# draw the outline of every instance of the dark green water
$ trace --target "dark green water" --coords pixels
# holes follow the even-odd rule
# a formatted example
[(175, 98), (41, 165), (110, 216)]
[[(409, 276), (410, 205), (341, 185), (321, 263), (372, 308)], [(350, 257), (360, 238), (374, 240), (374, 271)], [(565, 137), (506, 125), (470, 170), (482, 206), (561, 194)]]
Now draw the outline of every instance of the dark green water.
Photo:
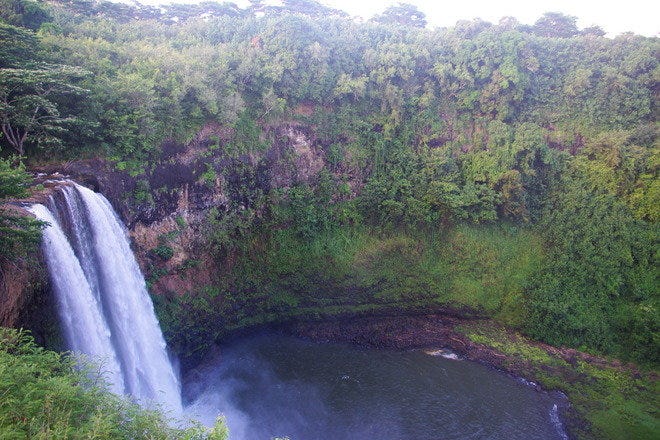
[(364, 349), (342, 344), (321, 344), (275, 335), (263, 335), (238, 340), (222, 348), (184, 379), (184, 394), (190, 403), (189, 412), (206, 423), (212, 423), (218, 413), (225, 413), (233, 439), (257, 440), (288, 436), (292, 440), (390, 439), (394, 440), (483, 439), (564, 439), (556, 414), (555, 400), (547, 394), (539, 392), (517, 380), (478, 364), (429, 355), (421, 351), (403, 351)]

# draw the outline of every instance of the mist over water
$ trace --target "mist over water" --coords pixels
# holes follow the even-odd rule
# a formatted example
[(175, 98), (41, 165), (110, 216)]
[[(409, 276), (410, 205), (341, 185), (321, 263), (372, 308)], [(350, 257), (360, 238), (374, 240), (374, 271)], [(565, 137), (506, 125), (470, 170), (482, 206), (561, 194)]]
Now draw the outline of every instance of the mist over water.
[(423, 352), (363, 349), (341, 344), (318, 344), (284, 336), (264, 334), (235, 341), (209, 356), (201, 365), (186, 374), (183, 388), (187, 414), (211, 426), (219, 412), (225, 414), (233, 440), (264, 439), (288, 436), (291, 440), (366, 439), (513, 439), (566, 439), (558, 420), (556, 402), (550, 395), (537, 391), (510, 377), (475, 363), (428, 355)]

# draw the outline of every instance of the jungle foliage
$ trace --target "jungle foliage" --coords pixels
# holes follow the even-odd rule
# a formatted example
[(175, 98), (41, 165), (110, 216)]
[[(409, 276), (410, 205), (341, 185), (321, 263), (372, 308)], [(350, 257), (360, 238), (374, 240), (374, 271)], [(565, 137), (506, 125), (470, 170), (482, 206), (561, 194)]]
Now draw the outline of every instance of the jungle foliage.
[(29, 334), (14, 329), (0, 328), (0, 391), (3, 397), (0, 401), (0, 430), (4, 438), (77, 439), (151, 439), (226, 440), (226, 428), (220, 420), (213, 429), (195, 425), (183, 428), (174, 427), (175, 423), (158, 410), (149, 410), (111, 393), (104, 388), (104, 379), (97, 366), (72, 357), (44, 349), (36, 345)]
[[(6, 261), (14, 261), (22, 258), (39, 243), (41, 236), (40, 230), (44, 223), (34, 219), (25, 217), (7, 207), (0, 205), (0, 247), (3, 251), (0, 257)], [(25, 166), (21, 164), (14, 166), (11, 159), (0, 159), (0, 203), (10, 198), (26, 197), (29, 193), (28, 186), (31, 182), (31, 178), (25, 170)]]
[[(278, 8), (254, 2), (245, 10), (230, 4), (173, 5), (161, 8), (82, 0), (62, 1), (3, 0), (0, 29), (0, 116), (10, 129), (0, 141), (3, 153), (16, 147), (10, 133), (26, 135), (18, 151), (34, 162), (102, 155), (137, 177), (147, 174), (162, 161), (164, 141), (187, 143), (211, 123), (230, 128), (232, 140), (209, 146), (209, 167), (201, 180), (210, 184), (222, 177), (229, 184), (230, 201), (209, 213), (208, 246), (227, 270), (226, 282), (184, 295), (165, 307), (173, 318), (171, 337), (192, 346), (220, 332), (228, 311), (242, 317), (252, 314), (255, 303), (264, 305), (257, 313), (266, 322), (301, 311), (344, 310), (390, 304), (452, 304), (481, 310), (540, 339), (656, 365), (659, 359), (657, 249), (659, 209), (657, 117), (659, 40), (628, 33), (607, 39), (600, 28), (577, 29), (575, 18), (549, 12), (530, 27), (507, 17), (495, 25), (480, 20), (462, 21), (450, 28), (427, 29), (423, 13), (410, 5), (399, 5), (362, 24), (313, 0), (284, 1)], [(266, 135), (268, 129), (283, 123), (311, 126), (325, 166), (316, 177), (275, 188), (259, 179), (266, 151), (278, 141)], [(214, 318), (218, 326), (205, 329), (184, 324), (203, 312)], [(227, 174), (217, 171), (211, 157), (222, 154)]]

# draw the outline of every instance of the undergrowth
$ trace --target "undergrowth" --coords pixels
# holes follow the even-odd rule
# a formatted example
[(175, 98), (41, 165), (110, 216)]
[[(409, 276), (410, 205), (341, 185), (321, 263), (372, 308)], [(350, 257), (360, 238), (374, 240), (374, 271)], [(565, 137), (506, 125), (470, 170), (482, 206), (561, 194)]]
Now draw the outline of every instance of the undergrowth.
[(560, 390), (566, 394), (574, 412), (573, 423), (568, 423), (572, 433), (579, 439), (619, 439), (652, 440), (657, 438), (660, 427), (657, 416), (658, 402), (658, 384), (653, 370), (640, 370), (635, 367), (569, 350), (546, 349), (517, 334), (496, 326), (477, 323), (469, 324), (457, 328), (474, 342), (494, 348), (506, 356), (507, 365), (516, 364), (526, 378), (536, 381), (546, 389)]
[(183, 427), (176, 427), (174, 421), (161, 411), (147, 409), (107, 391), (102, 375), (92, 363), (82, 363), (68, 355), (44, 349), (36, 345), (30, 335), (20, 330), (0, 328), (0, 439), (79, 439), (220, 440), (227, 440), (227, 430), (220, 420), (212, 430), (190, 422)]

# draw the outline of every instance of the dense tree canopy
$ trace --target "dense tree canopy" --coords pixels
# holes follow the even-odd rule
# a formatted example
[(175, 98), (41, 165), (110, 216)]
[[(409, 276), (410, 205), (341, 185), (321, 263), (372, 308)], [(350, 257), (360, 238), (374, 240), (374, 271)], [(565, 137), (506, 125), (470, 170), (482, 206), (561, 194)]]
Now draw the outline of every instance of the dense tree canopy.
[(426, 26), (427, 22), (425, 18), (425, 14), (422, 12), (414, 5), (406, 3), (397, 3), (399, 4), (387, 8), (383, 13), (374, 17), (373, 21), (383, 24), (418, 27), (422, 28)]
[[(219, 176), (235, 185), (237, 201), (213, 212), (208, 221), (218, 259), (245, 251), (244, 241), (259, 225), (292, 232), (286, 238), (311, 240), (337, 228), (359, 225), (380, 230), (451, 231), (460, 225), (511, 224), (531, 231), (543, 241), (544, 266), (526, 274), (519, 315), (533, 317), (517, 325), (539, 338), (647, 361), (657, 361), (659, 315), (654, 250), (660, 206), (658, 179), (657, 94), (659, 39), (627, 34), (605, 39), (601, 28), (578, 29), (574, 17), (548, 12), (531, 27), (506, 18), (495, 25), (481, 20), (463, 21), (447, 29), (427, 29), (424, 13), (406, 3), (393, 6), (364, 24), (311, 0), (286, 1), (276, 8), (255, 0), (246, 8), (211, 2), (153, 8), (149, 6), (79, 0), (38, 3), (28, 0), (3, 0), (0, 29), (0, 114), (3, 123), (2, 152), (14, 151), (37, 159), (103, 155), (146, 184), (163, 164), (162, 142), (187, 143), (216, 126), (227, 128), (227, 139), (212, 138), (204, 180), (212, 182)], [(262, 152), (277, 144), (276, 125), (297, 124), (312, 128), (324, 169), (313, 181), (294, 181), (282, 188), (259, 186)]]
[(51, 20), (51, 16), (43, 2), (32, 0), (2, 0), (0, 3), (0, 18), (6, 23), (13, 25), (27, 28), (33, 30), (38, 30), (41, 25)]

